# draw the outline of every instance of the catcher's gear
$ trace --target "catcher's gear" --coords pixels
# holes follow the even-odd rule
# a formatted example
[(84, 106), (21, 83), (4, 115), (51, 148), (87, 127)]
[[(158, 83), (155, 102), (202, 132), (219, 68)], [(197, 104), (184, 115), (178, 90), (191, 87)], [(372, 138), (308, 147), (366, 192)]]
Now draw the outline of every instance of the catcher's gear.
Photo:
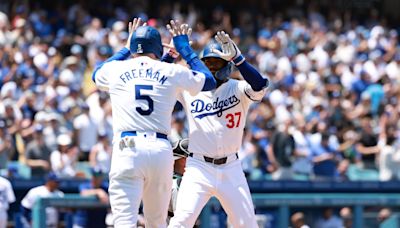
[[(214, 51), (218, 49), (221, 53), (223, 49), (219, 43), (212, 41), (208, 43), (201, 53), (200, 56), (203, 61), (207, 58), (218, 58), (223, 60), (226, 61), (226, 59), (222, 58), (219, 54)], [(227, 64), (216, 72), (214, 75), (216, 79), (223, 81), (228, 78), (231, 74), (234, 68), (233, 64), (227, 60)]]
[(176, 142), (172, 145), (173, 151), (173, 155), (178, 158), (183, 158), (188, 157), (190, 153), (189, 154), (188, 148), (189, 140), (187, 137), (186, 139), (182, 139)]
[(130, 51), (132, 54), (139, 53), (141, 54), (146, 53), (152, 53), (156, 55), (156, 57), (160, 59), (163, 53), (163, 48), (160, 34), (157, 29), (154, 28), (149, 26), (139, 26), (133, 33), (130, 42)]

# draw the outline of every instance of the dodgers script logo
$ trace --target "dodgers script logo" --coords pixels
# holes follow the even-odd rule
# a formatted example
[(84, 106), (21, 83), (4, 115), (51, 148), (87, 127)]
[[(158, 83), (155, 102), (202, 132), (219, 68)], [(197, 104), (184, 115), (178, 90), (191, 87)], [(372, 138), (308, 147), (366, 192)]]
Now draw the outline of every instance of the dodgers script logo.
[(224, 100), (220, 100), (219, 96), (214, 102), (210, 103), (206, 103), (202, 100), (198, 99), (194, 100), (191, 104), (192, 108), (191, 113), (202, 113), (194, 117), (200, 119), (207, 116), (212, 115), (217, 115), (218, 117), (222, 116), (223, 111), (230, 109), (234, 107), (240, 103), (240, 100), (234, 95)]

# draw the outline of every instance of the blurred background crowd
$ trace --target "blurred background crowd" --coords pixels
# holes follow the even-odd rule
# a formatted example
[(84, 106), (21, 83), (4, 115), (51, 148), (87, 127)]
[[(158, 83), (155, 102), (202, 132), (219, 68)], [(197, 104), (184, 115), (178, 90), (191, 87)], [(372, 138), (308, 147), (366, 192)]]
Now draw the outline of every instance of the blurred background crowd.
[[(370, 180), (390, 181), (400, 179), (400, 58), (399, 34), (400, 28), (390, 13), (398, 8), (394, 1), (355, 0), (351, 1), (307, 1), (298, 0), (276, 1), (223, 1), (218, 5), (210, 1), (148, 1), (142, 0), (126, 1), (52, 1), (2, 0), (0, 4), (0, 174), (11, 179), (42, 179), (49, 173), (63, 179), (92, 179), (92, 187), (100, 186), (94, 174), (108, 173), (110, 167), (112, 138), (111, 108), (108, 95), (97, 91), (90, 77), (95, 67), (123, 47), (128, 37), (127, 24), (134, 17), (140, 17), (159, 30), (165, 43), (169, 43), (171, 37), (164, 25), (172, 18), (187, 22), (193, 28), (192, 47), (198, 52), (212, 39), (216, 31), (224, 30), (230, 34), (248, 60), (271, 82), (269, 90), (262, 102), (253, 105), (249, 113), (240, 155), (248, 180), (333, 180), (337, 181)], [(187, 126), (184, 112), (178, 104), (173, 116), (171, 136), (187, 138)], [(351, 223), (351, 210), (345, 206), (340, 212), (341, 219), (334, 216), (331, 209), (325, 209), (319, 222), (338, 224)], [(292, 227), (301, 227), (304, 223), (304, 214), (300, 212), (292, 215)], [(94, 193), (107, 202), (105, 192), (100, 190)], [(387, 209), (382, 209), (382, 215), (390, 214)], [(241, 79), (236, 71), (234, 77)], [(83, 193), (87, 186), (79, 190)]]
[[(165, 43), (169, 43), (170, 37), (165, 25), (172, 17), (188, 23), (193, 29), (192, 40), (194, 49), (198, 51), (213, 38), (215, 31), (223, 29), (231, 35), (249, 61), (257, 67), (271, 82), (269, 92), (261, 103), (254, 104), (251, 109), (240, 155), (246, 173), (250, 179), (353, 180), (361, 179), (392, 180), (399, 178), (400, 152), (399, 147), (400, 81), (400, 56), (398, 28), (391, 26), (388, 20), (371, 4), (365, 11), (363, 17), (356, 17), (348, 10), (325, 7), (322, 3), (318, 4), (296, 1), (282, 10), (271, 10), (274, 4), (263, 3), (258, 10), (252, 8), (233, 11), (222, 4), (205, 9), (187, 1), (160, 1), (156, 8), (150, 8), (151, 1), (132, 1), (128, 3), (105, 1), (100, 5), (92, 1), (26, 1), (19, 0), (0, 2), (0, 167), (2, 174), (11, 177), (41, 177), (51, 170), (62, 178), (88, 177), (87, 167), (93, 167), (107, 173), (110, 167), (112, 136), (111, 110), (108, 96), (96, 90), (91, 80), (91, 74), (96, 66), (124, 46), (127, 38), (127, 22), (135, 16), (141, 17), (150, 25), (159, 28)], [(173, 134), (183, 137), (187, 137), (187, 128), (184, 115), (178, 105), (174, 115)]]

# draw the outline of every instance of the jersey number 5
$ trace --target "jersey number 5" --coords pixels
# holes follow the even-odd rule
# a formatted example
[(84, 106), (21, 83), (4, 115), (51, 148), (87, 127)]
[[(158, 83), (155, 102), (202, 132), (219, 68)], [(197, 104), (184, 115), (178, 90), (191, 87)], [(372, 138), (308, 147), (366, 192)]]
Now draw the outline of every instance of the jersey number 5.
[(142, 115), (150, 115), (153, 111), (154, 107), (154, 103), (150, 96), (148, 95), (143, 95), (141, 94), (141, 90), (152, 90), (154, 86), (150, 85), (135, 85), (135, 96), (136, 100), (144, 100), (148, 102), (148, 109), (145, 110), (140, 107), (136, 107), (136, 111)]
[[(237, 112), (233, 114), (231, 113), (227, 114), (225, 118), (228, 119), (228, 123), (225, 125), (229, 128), (231, 128), (238, 127), (240, 123), (241, 116), (241, 112)], [(234, 120), (237, 119), (236, 121)], [(238, 118), (235, 118), (236, 117)]]

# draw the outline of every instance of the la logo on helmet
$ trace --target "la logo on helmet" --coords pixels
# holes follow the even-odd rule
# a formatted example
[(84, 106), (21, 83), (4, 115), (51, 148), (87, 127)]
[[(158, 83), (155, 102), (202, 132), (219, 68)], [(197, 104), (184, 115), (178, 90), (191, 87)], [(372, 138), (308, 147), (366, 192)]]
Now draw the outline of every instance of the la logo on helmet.
[(135, 52), (139, 53), (143, 53), (143, 51), (142, 44), (138, 44), (137, 49), (137, 51)]

